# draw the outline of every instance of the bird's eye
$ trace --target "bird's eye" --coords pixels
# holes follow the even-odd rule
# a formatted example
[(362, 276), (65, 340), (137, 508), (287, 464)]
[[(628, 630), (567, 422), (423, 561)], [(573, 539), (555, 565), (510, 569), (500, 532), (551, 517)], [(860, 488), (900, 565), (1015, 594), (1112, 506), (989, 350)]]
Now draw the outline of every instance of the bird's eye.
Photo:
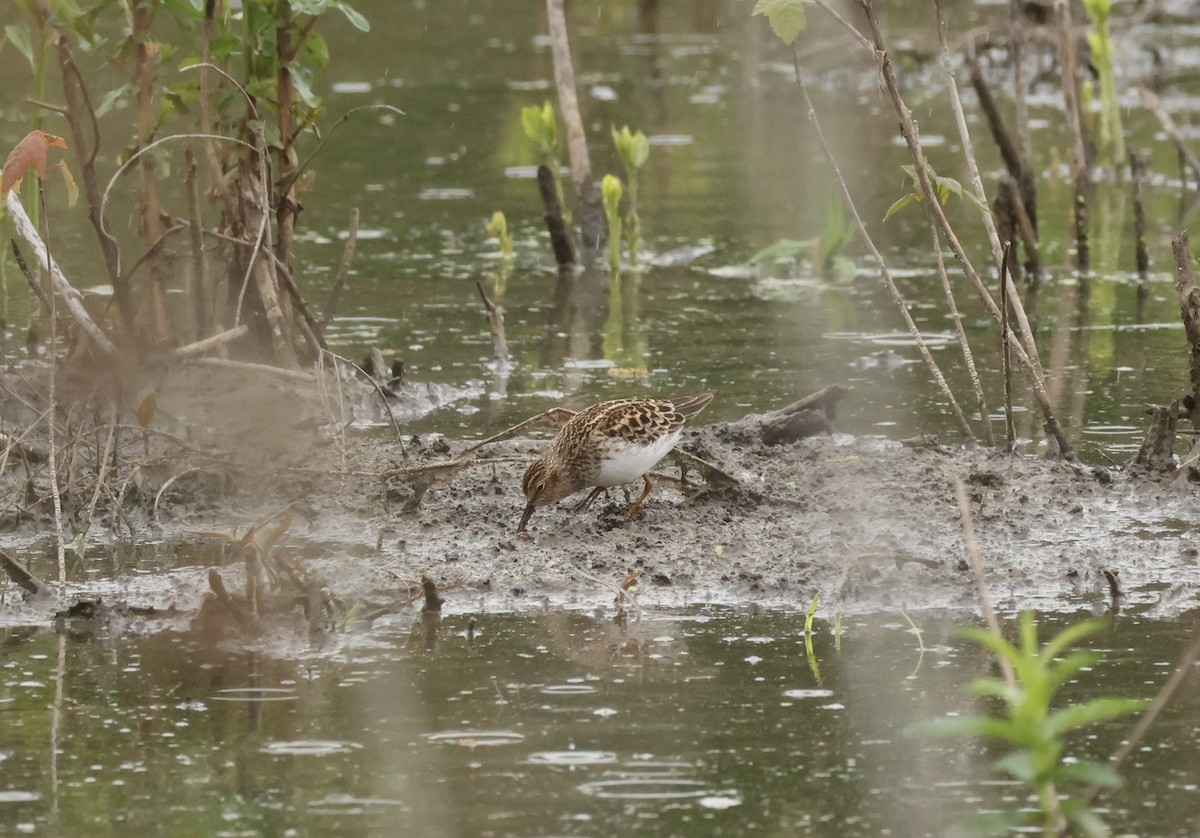
[(539, 494), (543, 493), (546, 485), (545, 482), (542, 482), (537, 485), (536, 492)]

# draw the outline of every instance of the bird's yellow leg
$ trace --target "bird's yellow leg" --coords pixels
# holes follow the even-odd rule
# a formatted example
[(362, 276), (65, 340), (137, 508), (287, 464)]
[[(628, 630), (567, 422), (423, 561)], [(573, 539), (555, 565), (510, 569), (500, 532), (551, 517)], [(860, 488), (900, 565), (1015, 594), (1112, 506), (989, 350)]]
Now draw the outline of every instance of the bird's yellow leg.
[(629, 509), (625, 517), (626, 521), (631, 521), (636, 515), (642, 503), (652, 490), (653, 484), (648, 475), (643, 475), (645, 486), (642, 493)]
[(604, 487), (595, 487), (591, 493), (586, 498), (573, 508), (573, 512), (578, 513), (588, 509), (597, 497), (605, 490)]

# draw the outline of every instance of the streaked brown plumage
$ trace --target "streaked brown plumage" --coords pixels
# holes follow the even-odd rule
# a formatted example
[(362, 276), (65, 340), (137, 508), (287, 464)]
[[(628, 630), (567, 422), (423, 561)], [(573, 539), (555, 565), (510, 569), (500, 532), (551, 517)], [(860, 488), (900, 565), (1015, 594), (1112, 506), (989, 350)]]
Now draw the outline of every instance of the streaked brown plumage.
[(522, 532), (535, 509), (558, 501), (585, 487), (597, 487), (576, 507), (576, 511), (585, 510), (604, 489), (642, 478), (645, 485), (642, 494), (630, 507), (625, 519), (631, 520), (654, 485), (646, 474), (676, 445), (686, 421), (699, 413), (715, 397), (712, 390), (698, 395), (674, 399), (631, 398), (601, 402), (579, 412), (562, 427), (548, 452), (531, 465), (524, 476), (523, 487), (527, 505), (517, 530)]

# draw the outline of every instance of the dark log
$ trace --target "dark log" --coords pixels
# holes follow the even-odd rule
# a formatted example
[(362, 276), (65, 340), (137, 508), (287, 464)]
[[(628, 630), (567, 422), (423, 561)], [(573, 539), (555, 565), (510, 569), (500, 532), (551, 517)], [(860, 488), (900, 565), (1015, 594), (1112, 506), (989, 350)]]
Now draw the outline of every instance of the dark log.
[(556, 261), (560, 268), (575, 266), (576, 259), (572, 242), (563, 217), (562, 208), (556, 189), (554, 176), (548, 166), (543, 164), (538, 167), (538, 185), (544, 208), (544, 218), (549, 232)]
[(849, 393), (851, 389), (837, 385), (831, 385), (782, 408), (765, 414), (750, 414), (728, 426), (729, 431), (734, 434), (760, 438), (767, 445), (785, 444), (822, 433), (831, 433), (837, 403)]

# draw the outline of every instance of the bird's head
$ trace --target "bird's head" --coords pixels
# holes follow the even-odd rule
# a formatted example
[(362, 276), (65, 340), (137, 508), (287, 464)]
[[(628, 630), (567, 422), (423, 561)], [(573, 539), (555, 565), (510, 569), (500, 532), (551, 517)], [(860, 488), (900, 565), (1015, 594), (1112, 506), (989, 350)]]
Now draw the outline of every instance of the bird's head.
[(555, 467), (547, 458), (543, 457), (534, 462), (526, 471), (523, 481), (523, 491), (527, 501), (527, 505), (517, 530), (523, 532), (529, 519), (535, 509), (554, 503), (582, 488), (582, 482), (572, 479), (563, 469)]

